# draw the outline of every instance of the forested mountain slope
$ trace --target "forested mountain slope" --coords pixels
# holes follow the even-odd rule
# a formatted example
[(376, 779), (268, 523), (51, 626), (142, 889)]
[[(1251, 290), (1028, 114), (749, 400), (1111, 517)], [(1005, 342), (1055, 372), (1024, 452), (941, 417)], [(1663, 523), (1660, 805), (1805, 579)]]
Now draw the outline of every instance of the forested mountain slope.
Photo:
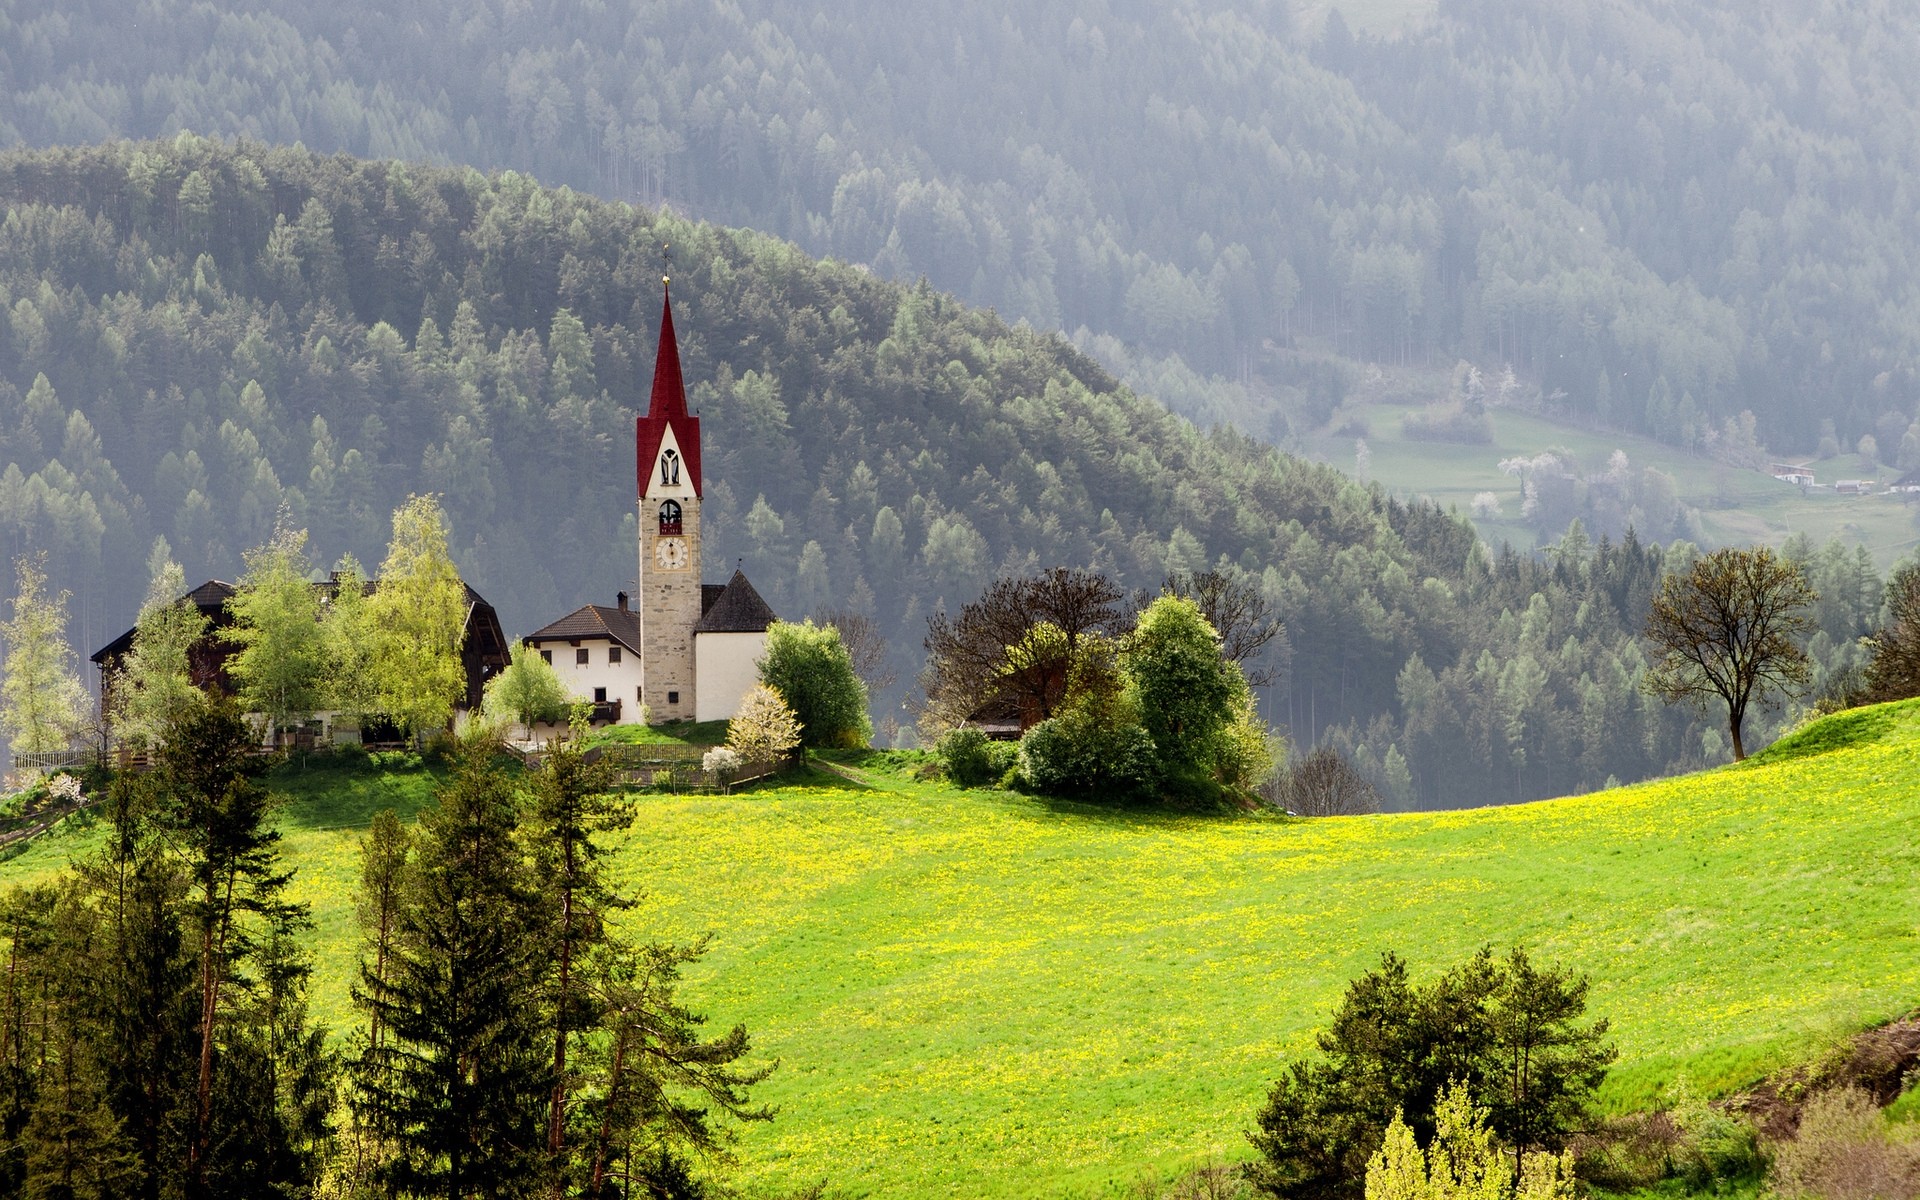
[[(1920, 163), (1920, 55), (1894, 0), (1754, 4), (1744, 0), (1451, 0), (1401, 37), (1356, 40), (1338, 20), (1306, 28), (1288, 0), (1148, 4), (1071, 0), (934, 7), (905, 24), (876, 0), (556, 4), (141, 0), (5, 0), (0, 14), (0, 146), (196, 132), (531, 171), (544, 180), (782, 234), (808, 249), (936, 285), (1040, 326), (1118, 335), (1128, 360), (1194, 414), (1269, 436), (1324, 416), (1345, 385), (1341, 359), (1514, 365), (1552, 411), (1696, 446), (1744, 409), (1758, 414), (1760, 439), (1785, 451), (1812, 450), (1826, 419), (1844, 447), (1871, 433), (1891, 460), (1914, 422), (1919, 224), (1910, 181)], [(1207, 384), (1160, 355), (1223, 377)]]
[[(1685, 715), (1665, 712), (1636, 689), (1643, 662), (1635, 635), (1666, 555), (1655, 545), (1572, 540), (1550, 559), (1488, 558), (1464, 522), (1227, 433), (1208, 435), (1124, 389), (1056, 337), (1015, 328), (933, 291), (810, 260), (789, 244), (535, 186), (530, 180), (183, 139), (0, 156), (0, 543), (0, 552), (48, 549), (56, 581), (76, 591), (75, 633), (88, 649), (130, 624), (153, 539), (165, 536), (192, 576), (233, 577), (284, 505), (311, 530), (321, 565), (346, 552), (377, 563), (391, 509), (411, 491), (444, 492), (462, 568), (515, 633), (620, 589), (636, 570), (631, 423), (653, 364), (662, 243), (670, 243), (686, 373), (705, 421), (709, 574), (737, 556), (780, 613), (797, 618), (830, 603), (874, 613), (905, 681), (918, 672), (927, 615), (972, 599), (993, 575), (1078, 564), (1151, 588), (1169, 571), (1222, 566), (1254, 581), (1288, 623), (1267, 711), (1304, 743), (1337, 733), (1400, 805), (1518, 799), (1642, 776), (1710, 756)], [(1880, 608), (1871, 564), (1822, 559), (1848, 585), (1835, 593), (1832, 640), (1849, 645)], [(899, 711), (899, 692), (878, 699), (880, 722)]]

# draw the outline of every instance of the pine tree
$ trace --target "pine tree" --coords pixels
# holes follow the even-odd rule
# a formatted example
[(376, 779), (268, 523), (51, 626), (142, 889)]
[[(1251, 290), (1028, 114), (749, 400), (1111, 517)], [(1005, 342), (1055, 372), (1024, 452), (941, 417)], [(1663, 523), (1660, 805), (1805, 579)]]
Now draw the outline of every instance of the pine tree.
[(529, 879), (515, 842), (516, 798), (484, 742), (462, 746), (453, 776), (441, 790), (438, 805), (422, 817), (413, 877), (401, 905), (387, 979), (378, 979), (363, 966), (355, 1003), (383, 1030), (381, 1043), (365, 1045), (351, 1068), (357, 1119), (396, 1152), (374, 1172), (384, 1187), (409, 1195), (510, 1197), (537, 1194), (544, 1176), (544, 1123), (553, 1081), (541, 1047), (540, 986)]
[(190, 885), (183, 912), (194, 940), (200, 989), (199, 1045), (192, 1139), (188, 1151), (189, 1175), (196, 1188), (206, 1179), (206, 1161), (214, 1136), (213, 1095), (216, 1051), (222, 1041), (223, 989), (241, 984), (240, 967), (256, 950), (251, 917), (273, 930), (304, 919), (305, 908), (288, 905), (281, 897), (292, 873), (277, 870), (278, 832), (267, 823), (269, 795), (257, 780), (265, 765), (251, 753), (255, 740), (251, 729), (229, 702), (191, 708), (168, 727), (155, 780), (162, 807), (158, 816), (180, 856)]
[(606, 878), (595, 833), (624, 827), (631, 822), (631, 809), (608, 794), (613, 780), (609, 762), (588, 759), (583, 742), (584, 726), (576, 721), (572, 738), (549, 749), (534, 782), (534, 807), (528, 843), (533, 849), (534, 884), (540, 897), (539, 910), (549, 918), (543, 930), (544, 958), (551, 964), (546, 1004), (552, 1041), (552, 1097), (548, 1117), (547, 1148), (554, 1164), (554, 1196), (562, 1196), (567, 1186), (568, 1107), (580, 1073), (568, 1060), (570, 1041), (599, 1023), (600, 1009), (588, 984), (590, 957), (607, 946), (606, 912), (621, 905)]

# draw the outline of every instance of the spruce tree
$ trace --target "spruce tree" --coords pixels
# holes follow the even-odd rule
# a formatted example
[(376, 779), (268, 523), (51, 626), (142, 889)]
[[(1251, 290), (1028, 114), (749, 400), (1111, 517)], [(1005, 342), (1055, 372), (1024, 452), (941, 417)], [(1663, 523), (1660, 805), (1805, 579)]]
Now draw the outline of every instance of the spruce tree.
[(375, 1167), (376, 1180), (394, 1193), (411, 1196), (508, 1197), (538, 1194), (544, 1173), (545, 1121), (552, 1083), (543, 1047), (537, 939), (527, 936), (535, 921), (530, 879), (515, 842), (518, 798), (484, 742), (462, 746), (453, 775), (421, 822), (412, 878), (401, 905), (385, 980), (363, 967), (354, 997), (371, 1024), (377, 1021), (383, 1040), (365, 1044), (352, 1068), (356, 1117), (395, 1154)]
[(253, 755), (254, 732), (229, 702), (218, 702), (191, 708), (168, 727), (155, 778), (160, 798), (160, 819), (178, 850), (190, 888), (183, 906), (198, 960), (200, 1006), (193, 1138), (188, 1149), (189, 1175), (196, 1189), (203, 1181), (215, 1121), (212, 1109), (216, 1051), (222, 1039), (223, 988), (246, 981), (235, 977), (255, 949), (256, 923), (271, 931), (304, 920), (304, 909), (287, 905), (281, 896), (292, 874), (277, 869), (278, 833), (268, 825), (269, 795), (257, 780), (264, 763)]
[(540, 911), (544, 916), (545, 960), (550, 963), (546, 1002), (552, 1043), (552, 1093), (547, 1126), (547, 1148), (554, 1165), (553, 1188), (557, 1199), (567, 1187), (568, 1106), (580, 1072), (567, 1059), (572, 1039), (597, 1025), (602, 1011), (586, 970), (591, 956), (606, 946), (605, 915), (621, 903), (608, 883), (594, 833), (624, 827), (632, 821), (630, 809), (608, 794), (613, 781), (610, 763), (585, 754), (584, 723), (576, 719), (571, 739), (551, 746), (534, 781), (534, 807), (529, 839)]

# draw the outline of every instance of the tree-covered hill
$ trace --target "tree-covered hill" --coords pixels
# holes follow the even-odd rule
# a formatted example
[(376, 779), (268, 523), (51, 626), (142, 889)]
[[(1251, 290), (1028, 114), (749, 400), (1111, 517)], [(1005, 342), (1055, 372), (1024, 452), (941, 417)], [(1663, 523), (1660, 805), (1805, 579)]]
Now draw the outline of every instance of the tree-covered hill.
[(904, 26), (874, 0), (553, 4), (141, 0), (5, 0), (0, 13), (0, 147), (196, 132), (530, 172), (544, 180), (782, 234), (807, 249), (939, 287), (1046, 328), (1076, 329), (1193, 414), (1267, 436), (1323, 418), (1350, 375), (1343, 360), (1512, 365), (1553, 412), (1696, 446), (1748, 409), (1765, 444), (1811, 452), (1829, 419), (1841, 446), (1873, 434), (1881, 456), (1920, 462), (1920, 435), (1906, 448), (1918, 394), (1913, 174), (1920, 157), (1920, 64), (1893, 0), (1670, 4), (1649, 0), (1448, 0), (1427, 20), (1391, 38), (1361, 37), (1286, 0), (1199, 0), (1170, 6), (1085, 0), (940, 6)]
[[(182, 139), (0, 156), (0, 438), (0, 551), (49, 550), (55, 582), (75, 590), (75, 635), (89, 648), (130, 624), (154, 539), (164, 537), (193, 576), (232, 577), (284, 505), (310, 530), (322, 565), (347, 552), (377, 563), (390, 511), (412, 490), (444, 492), (462, 569), (516, 632), (623, 588), (636, 567), (630, 423), (651, 376), (664, 242), (670, 244), (685, 363), (707, 438), (705, 522), (710, 574), (737, 556), (779, 612), (796, 618), (831, 604), (874, 614), (903, 680), (918, 672), (927, 615), (971, 600), (992, 577), (1066, 564), (1105, 571), (1126, 587), (1155, 587), (1167, 572), (1222, 566), (1256, 584), (1286, 622), (1279, 683), (1261, 700), (1299, 742), (1341, 737), (1400, 805), (1518, 799), (1647, 775), (1709, 755), (1683, 715), (1664, 712), (1636, 691), (1644, 662), (1634, 636), (1665, 554), (1642, 543), (1569, 544), (1555, 559), (1487, 558), (1466, 523), (1225, 432), (1208, 435), (1118, 385), (1064, 342), (850, 266), (812, 261), (788, 243), (536, 186), (528, 179)], [(1844, 647), (1876, 619), (1880, 600), (1870, 567), (1834, 607), (1832, 641)], [(880, 725), (899, 710), (899, 692), (879, 698)], [(1828, 565), (1851, 581), (1859, 564), (1843, 556)]]

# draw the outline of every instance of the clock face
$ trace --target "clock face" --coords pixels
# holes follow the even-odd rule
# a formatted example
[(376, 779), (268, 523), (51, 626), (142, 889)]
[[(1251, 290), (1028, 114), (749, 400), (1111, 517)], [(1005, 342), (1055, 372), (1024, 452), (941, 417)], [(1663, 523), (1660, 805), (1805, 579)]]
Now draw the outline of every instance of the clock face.
[(658, 567), (665, 570), (679, 570), (688, 566), (689, 556), (686, 542), (682, 538), (670, 537), (660, 539), (656, 544), (654, 558)]

